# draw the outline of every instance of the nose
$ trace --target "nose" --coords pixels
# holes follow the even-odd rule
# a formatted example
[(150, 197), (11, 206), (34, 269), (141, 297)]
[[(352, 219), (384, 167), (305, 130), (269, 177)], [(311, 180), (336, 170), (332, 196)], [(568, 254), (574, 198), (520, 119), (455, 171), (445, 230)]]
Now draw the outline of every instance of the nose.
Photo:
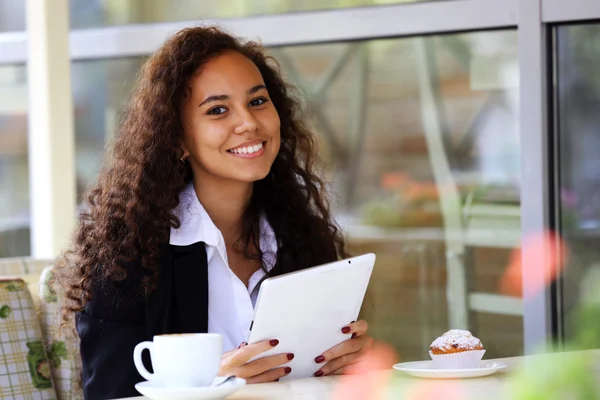
[(247, 132), (253, 132), (257, 130), (258, 124), (257, 120), (253, 114), (250, 110), (244, 109), (240, 114), (240, 118), (239, 123), (234, 130), (235, 134), (243, 134)]

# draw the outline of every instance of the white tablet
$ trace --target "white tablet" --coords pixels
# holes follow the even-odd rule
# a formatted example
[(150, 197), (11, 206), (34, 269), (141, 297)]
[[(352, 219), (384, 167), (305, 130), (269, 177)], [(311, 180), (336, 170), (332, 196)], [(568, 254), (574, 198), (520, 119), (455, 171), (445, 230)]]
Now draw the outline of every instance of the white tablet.
[(313, 376), (323, 364), (316, 364), (314, 359), (325, 351), (352, 336), (340, 332), (344, 326), (357, 319), (367, 288), (376, 258), (374, 254), (363, 255), (279, 276), (266, 279), (261, 285), (247, 342), (251, 344), (264, 340), (278, 339), (279, 343), (273, 350), (260, 354), (257, 358), (279, 353), (295, 353), (295, 358), (285, 366), (291, 366), (292, 372), (283, 379), (305, 378)]

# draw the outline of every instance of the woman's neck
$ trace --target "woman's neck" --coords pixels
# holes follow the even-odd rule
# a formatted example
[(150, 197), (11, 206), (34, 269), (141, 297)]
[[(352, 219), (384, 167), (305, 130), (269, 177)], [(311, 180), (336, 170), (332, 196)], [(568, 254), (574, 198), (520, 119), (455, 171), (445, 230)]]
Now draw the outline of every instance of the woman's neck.
[(243, 215), (250, 200), (254, 184), (236, 181), (222, 181), (216, 182), (209, 178), (203, 177), (198, 179), (194, 179), (194, 188), (197, 196), (200, 202), (216, 226), (221, 232), (227, 244), (231, 245), (239, 238), (241, 231)]

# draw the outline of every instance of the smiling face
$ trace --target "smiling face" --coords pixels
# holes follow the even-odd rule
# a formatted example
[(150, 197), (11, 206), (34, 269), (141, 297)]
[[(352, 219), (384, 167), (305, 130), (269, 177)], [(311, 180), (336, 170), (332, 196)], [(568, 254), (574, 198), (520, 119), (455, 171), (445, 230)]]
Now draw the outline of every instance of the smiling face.
[(181, 115), (184, 131), (183, 150), (191, 165), (195, 180), (210, 181), (225, 181), (249, 183), (265, 178), (268, 174), (280, 148), (280, 121), (279, 116), (270, 98), (259, 70), (251, 60), (237, 52), (227, 52), (207, 62), (189, 82), (188, 96), (182, 102)]

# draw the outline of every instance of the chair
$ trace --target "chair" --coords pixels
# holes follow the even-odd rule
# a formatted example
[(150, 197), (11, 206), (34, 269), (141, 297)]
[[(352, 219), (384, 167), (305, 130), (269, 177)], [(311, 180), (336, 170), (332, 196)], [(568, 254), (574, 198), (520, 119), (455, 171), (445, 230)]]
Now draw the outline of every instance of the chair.
[(53, 400), (57, 398), (52, 384), (51, 361), (45, 350), (44, 340), (39, 322), (36, 316), (36, 308), (32, 297), (24, 280), (20, 278), (2, 277), (0, 281), (0, 399), (14, 399)]
[(67, 399), (76, 400), (83, 399), (83, 393), (81, 389), (81, 360), (79, 354), (79, 340), (76, 336), (71, 334), (65, 329), (60, 328), (61, 317), (60, 312), (60, 305), (57, 284), (54, 278), (52, 265), (43, 269), (39, 281), (40, 300), (39, 304), (41, 324), (47, 350), (52, 355), (53, 363), (52, 374), (58, 399)]
[[(56, 283), (52, 273), (54, 261), (28, 258), (9, 258), (0, 260), (0, 346), (5, 345), (6, 349), (0, 347), (0, 390), (0, 399), (42, 399), (75, 400), (84, 399), (81, 389), (80, 374), (81, 368), (78, 338), (60, 329), (60, 306)], [(13, 363), (28, 357), (30, 353), (38, 351), (44, 354), (51, 378), (50, 387), (45, 389), (43, 395), (38, 393), (39, 388), (32, 389), (22, 375), (23, 365), (19, 368), (13, 367), (10, 371), (4, 367), (9, 361)], [(16, 337), (26, 337), (36, 337), (36, 340), (19, 344), (19, 352), (10, 346), (17, 345), (10, 341)], [(8, 323), (4, 323), (3, 315), (5, 315)], [(22, 321), (24, 315), (27, 321)], [(18, 316), (19, 320), (12, 321)], [(2, 358), (6, 354), (7, 360)], [(12, 300), (8, 299), (9, 293)]]

